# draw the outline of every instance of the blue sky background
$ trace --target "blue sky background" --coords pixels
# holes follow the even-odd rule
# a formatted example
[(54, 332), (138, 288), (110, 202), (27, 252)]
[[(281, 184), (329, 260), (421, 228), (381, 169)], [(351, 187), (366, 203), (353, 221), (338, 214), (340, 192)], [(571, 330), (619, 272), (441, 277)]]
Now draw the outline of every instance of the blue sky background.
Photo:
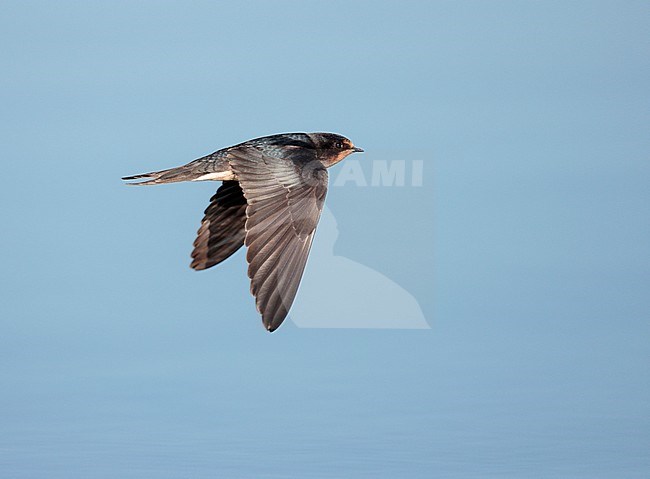
[[(1, 199), (0, 406), (0, 476), (13, 478), (350, 477), (648, 477), (650, 444), (650, 317), (650, 189), (650, 110), (649, 3), (641, 2), (5, 2), (0, 3)], [(299, 329), (289, 322), (273, 335), (264, 332), (250, 296), (242, 253), (207, 273), (188, 269), (190, 247), (215, 183), (185, 184), (154, 188), (125, 188), (120, 176), (182, 164), (221, 147), (258, 136), (285, 131), (335, 131), (346, 135), (368, 152), (357, 159), (425, 159), (422, 188), (332, 187), (327, 201), (340, 229), (334, 252), (386, 275), (417, 298), (432, 330)]]

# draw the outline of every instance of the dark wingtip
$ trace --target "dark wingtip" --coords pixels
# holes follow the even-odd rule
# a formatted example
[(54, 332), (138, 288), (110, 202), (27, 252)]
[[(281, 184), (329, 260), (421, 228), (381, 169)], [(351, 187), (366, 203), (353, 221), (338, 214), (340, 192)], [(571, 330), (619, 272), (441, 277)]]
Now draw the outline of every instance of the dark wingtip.
[(208, 261), (203, 259), (199, 260), (200, 259), (194, 259), (190, 264), (190, 268), (196, 271), (202, 271), (210, 268), (219, 263), (216, 263), (212, 261)]
[(270, 321), (268, 322), (263, 320), (263, 324), (265, 328), (269, 333), (273, 333), (275, 331), (279, 328), (283, 321), (277, 322)]

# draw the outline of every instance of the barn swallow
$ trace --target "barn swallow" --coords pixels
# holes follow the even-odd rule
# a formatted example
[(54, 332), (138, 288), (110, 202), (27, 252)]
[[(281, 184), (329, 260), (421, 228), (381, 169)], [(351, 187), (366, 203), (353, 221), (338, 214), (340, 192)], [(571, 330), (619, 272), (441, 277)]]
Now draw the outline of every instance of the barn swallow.
[(194, 244), (191, 267), (196, 270), (203, 270), (219, 264), (245, 244), (247, 248), (248, 277), (251, 281), (251, 291), (265, 327), (270, 333), (279, 327), (287, 315), (296, 295), (323, 206), (328, 186), (328, 168), (336, 164), (352, 153), (364, 151), (345, 137), (330, 133), (287, 133), (258, 138), (220, 150), (179, 167), (121, 178), (125, 180), (142, 180), (129, 185), (153, 185), (185, 181), (223, 181), (206, 210)]

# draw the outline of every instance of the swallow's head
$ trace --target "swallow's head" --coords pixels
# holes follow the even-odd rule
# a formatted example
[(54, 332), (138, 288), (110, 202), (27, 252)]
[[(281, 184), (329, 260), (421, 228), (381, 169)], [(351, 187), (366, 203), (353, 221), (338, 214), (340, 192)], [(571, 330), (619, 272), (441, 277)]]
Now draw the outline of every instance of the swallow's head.
[(352, 153), (357, 152), (363, 152), (364, 150), (355, 146), (350, 140), (340, 135), (331, 133), (311, 133), (309, 135), (312, 139), (319, 153), (319, 157), (322, 162), (327, 168), (339, 162)]

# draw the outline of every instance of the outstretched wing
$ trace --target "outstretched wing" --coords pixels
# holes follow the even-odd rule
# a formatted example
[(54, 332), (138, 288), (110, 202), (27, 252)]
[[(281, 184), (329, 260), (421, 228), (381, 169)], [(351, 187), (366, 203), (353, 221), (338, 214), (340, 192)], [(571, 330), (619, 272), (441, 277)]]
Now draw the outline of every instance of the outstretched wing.
[(304, 148), (297, 148), (276, 157), (264, 153), (253, 147), (242, 147), (229, 152), (229, 163), (236, 174), (247, 201), (246, 216), (246, 234), (245, 243), (247, 247), (248, 275), (251, 280), (251, 290), (266, 328), (270, 331), (277, 329), (285, 318), (294, 300), (304, 269), (327, 191), (328, 174), (322, 163), (316, 158), (315, 151)]
[(210, 201), (201, 224), (191, 255), (193, 259), (191, 267), (196, 270), (201, 270), (209, 268), (223, 261), (233, 254), (244, 244), (245, 234), (246, 211), (247, 203), (238, 181), (224, 181)]

